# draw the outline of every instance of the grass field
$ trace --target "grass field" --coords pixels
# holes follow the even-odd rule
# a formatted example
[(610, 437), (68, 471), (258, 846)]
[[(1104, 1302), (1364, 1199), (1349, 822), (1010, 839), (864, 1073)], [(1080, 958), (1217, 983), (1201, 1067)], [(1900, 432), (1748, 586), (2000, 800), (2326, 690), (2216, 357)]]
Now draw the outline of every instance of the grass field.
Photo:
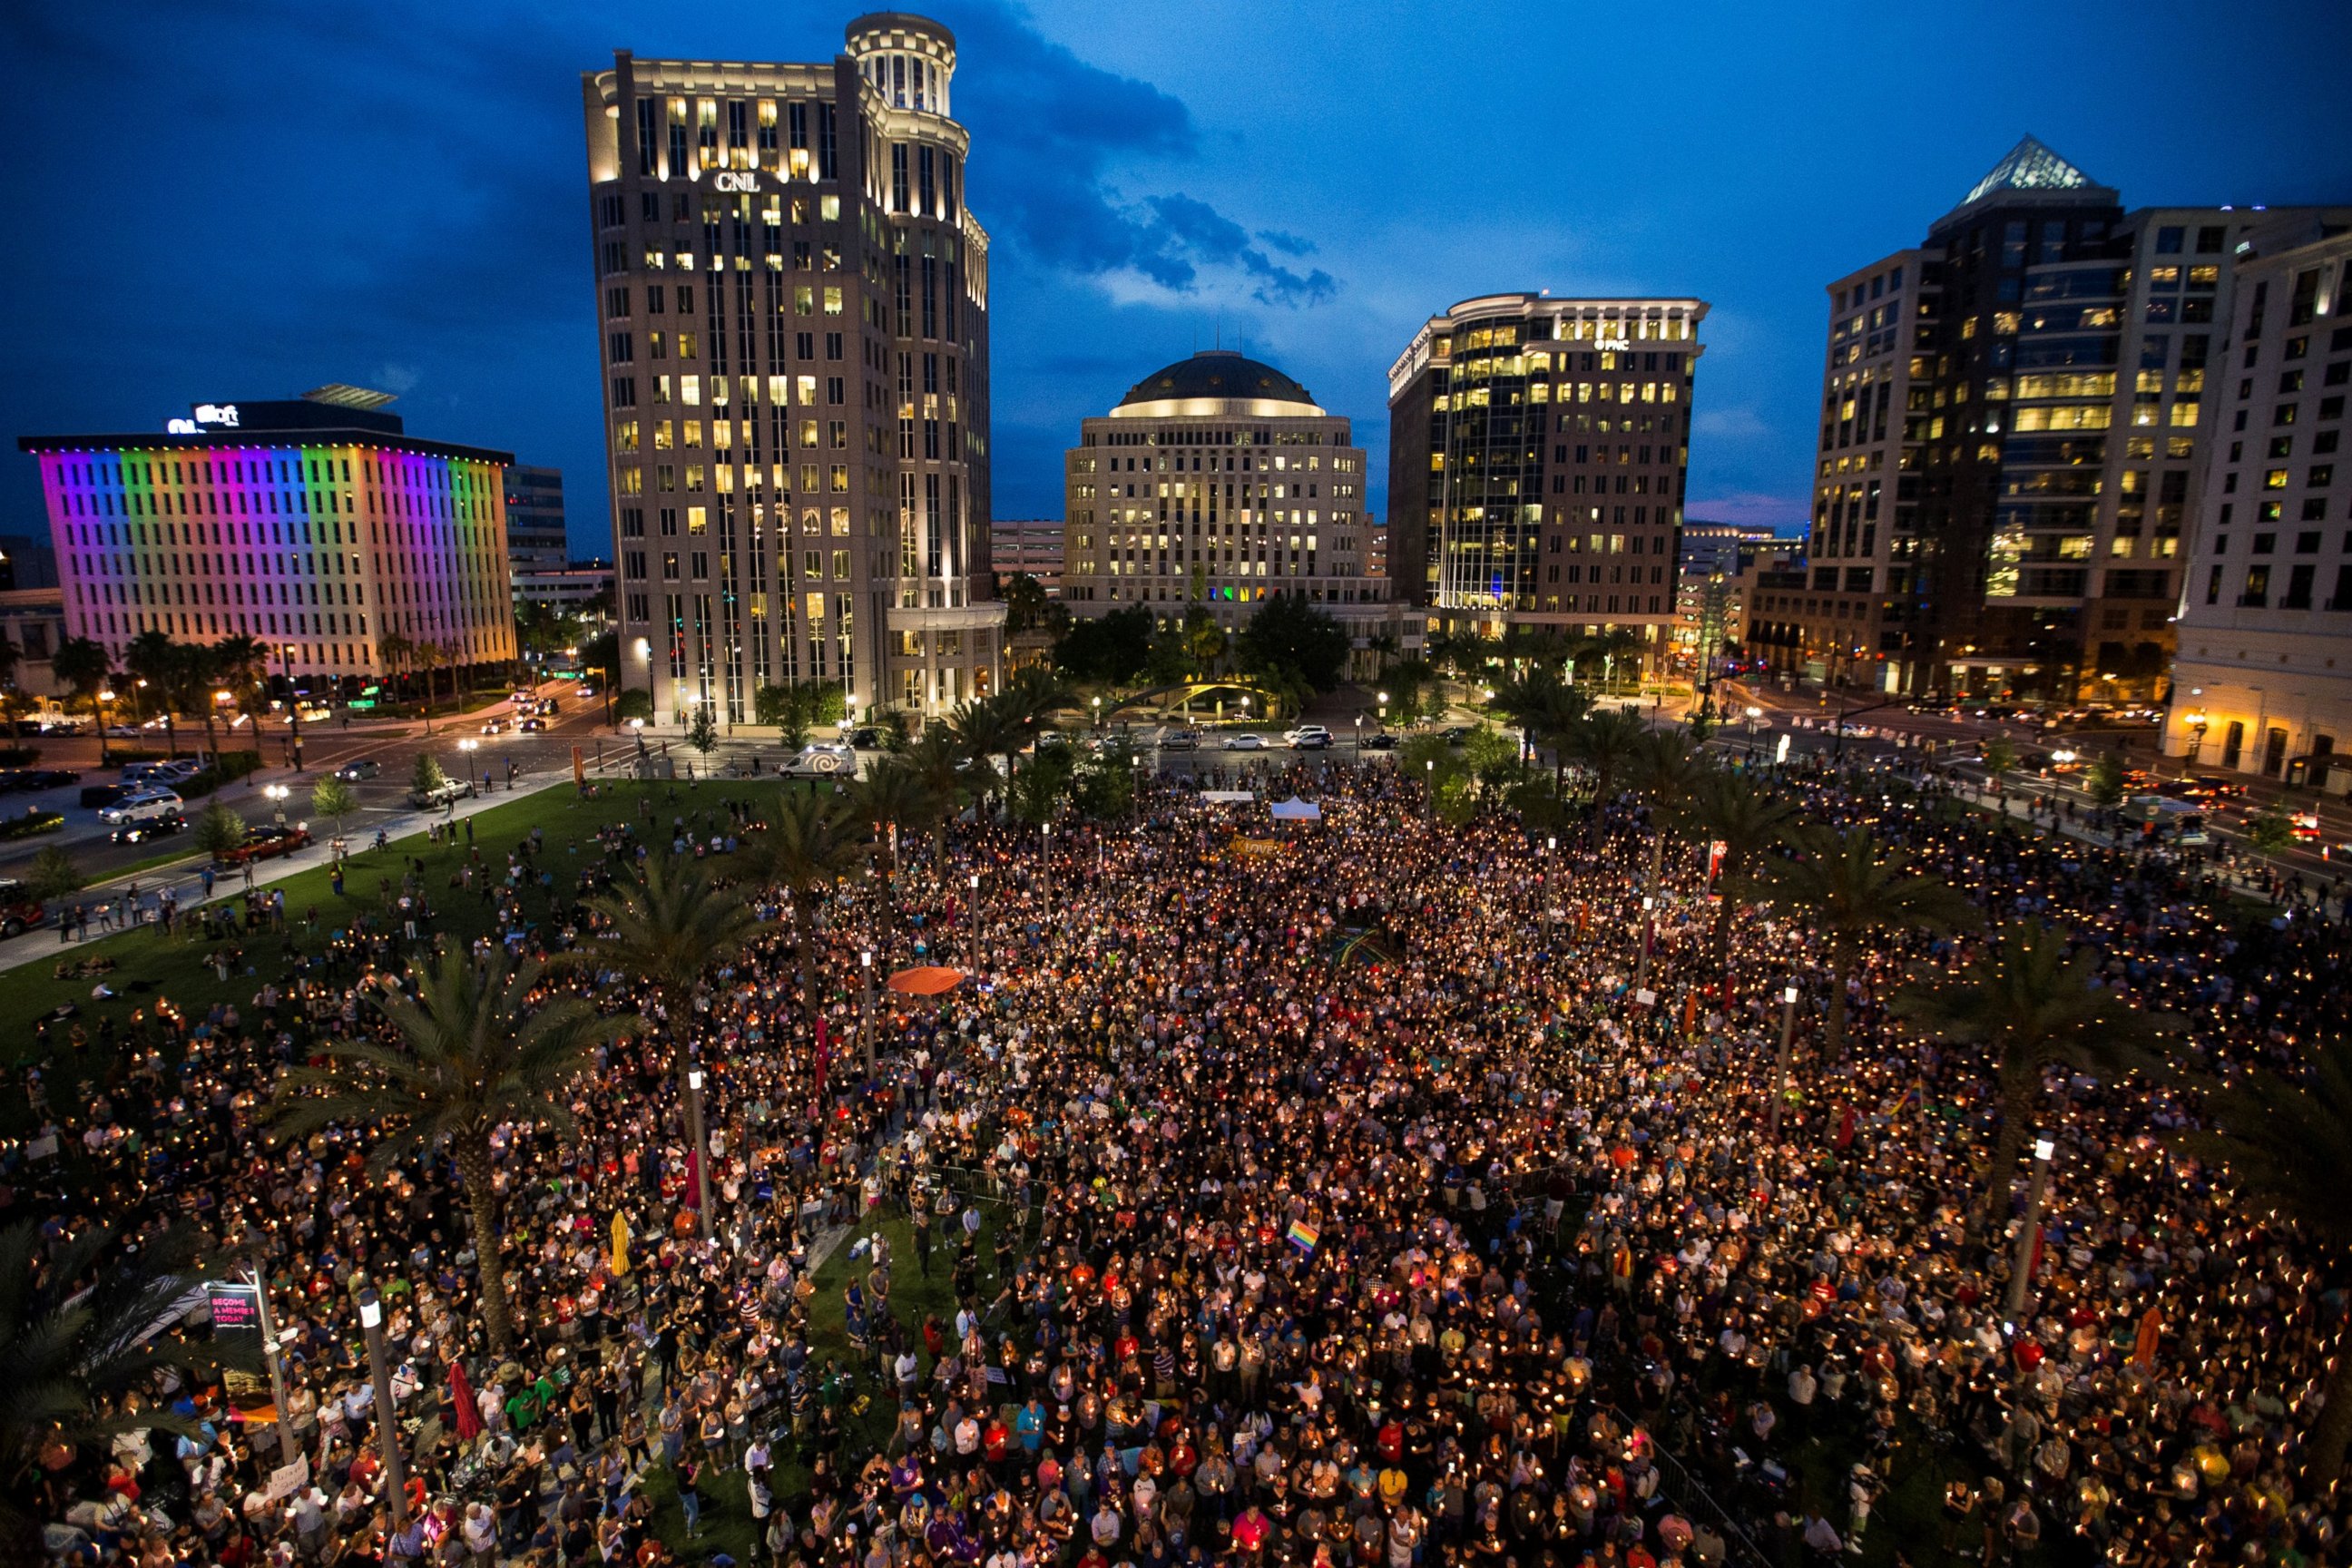
[[(468, 847), (462, 827), (455, 844), (434, 845), (421, 833), (394, 840), (385, 850), (353, 854), (346, 862), (345, 893), (338, 897), (326, 867), (302, 870), (268, 887), (284, 890), (288, 931), (241, 931), (221, 942), (207, 942), (190, 921), (170, 937), (152, 928), (68, 944), (0, 978), (0, 1061), (53, 1060), (48, 1093), (53, 1107), (74, 1103), (76, 1081), (105, 1082), (114, 1062), (99, 1043), (106, 1019), (121, 1040), (135, 1016), (166, 1001), (193, 1018), (224, 999), (248, 1012), (257, 988), (290, 972), (292, 955), (314, 954), (356, 921), (387, 922), (404, 874), (423, 862), (422, 882), (438, 913), (439, 931), (467, 941), (489, 930), (492, 906), (448, 887)], [(667, 783), (604, 782), (593, 800), (561, 786), (485, 809), (472, 817), (474, 843), (493, 876), (503, 876), (507, 853), (539, 829), (544, 866), (555, 872), (554, 900), (569, 901), (573, 867), (594, 856), (594, 830), (626, 818), (667, 839), (675, 817), (725, 822), (723, 801), (772, 799), (782, 783), (761, 779)], [(115, 966), (100, 976), (57, 979), (55, 963), (110, 959)], [(28, 1114), (21, 1098), (0, 1105), (0, 1128), (16, 1128)], [(526, 917), (544, 917), (551, 900), (535, 886), (523, 894)], [(242, 950), (225, 984), (212, 964), (218, 952)], [(242, 884), (233, 875), (221, 879), (214, 901), (234, 900)], [(75, 1055), (68, 1041), (76, 1025), (90, 1042), (86, 1054)], [(101, 984), (113, 995), (93, 994)]]

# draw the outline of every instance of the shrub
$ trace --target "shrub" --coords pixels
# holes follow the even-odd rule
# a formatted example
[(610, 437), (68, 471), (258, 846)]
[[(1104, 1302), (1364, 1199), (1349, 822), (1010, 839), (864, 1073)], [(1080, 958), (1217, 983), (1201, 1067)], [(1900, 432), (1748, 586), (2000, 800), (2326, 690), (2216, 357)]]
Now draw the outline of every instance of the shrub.
[(34, 858), (26, 879), (26, 889), (35, 898), (47, 902), (77, 891), (87, 885), (87, 878), (69, 853), (57, 846), (43, 849)]
[(38, 762), (42, 753), (36, 748), (21, 746), (0, 747), (0, 767), (20, 767), (33, 765)]
[(0, 840), (16, 840), (61, 829), (65, 820), (62, 813), (29, 807), (23, 816), (0, 818)]

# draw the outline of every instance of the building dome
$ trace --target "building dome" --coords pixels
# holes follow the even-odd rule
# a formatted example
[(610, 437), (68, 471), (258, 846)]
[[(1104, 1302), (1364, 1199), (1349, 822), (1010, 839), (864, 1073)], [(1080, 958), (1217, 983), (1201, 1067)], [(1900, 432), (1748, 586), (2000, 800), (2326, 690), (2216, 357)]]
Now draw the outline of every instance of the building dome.
[(1210, 349), (1164, 367), (1134, 384), (1111, 412), (1113, 417), (1217, 416), (1222, 416), (1317, 417), (1325, 415), (1307, 390), (1285, 373), (1234, 351)]

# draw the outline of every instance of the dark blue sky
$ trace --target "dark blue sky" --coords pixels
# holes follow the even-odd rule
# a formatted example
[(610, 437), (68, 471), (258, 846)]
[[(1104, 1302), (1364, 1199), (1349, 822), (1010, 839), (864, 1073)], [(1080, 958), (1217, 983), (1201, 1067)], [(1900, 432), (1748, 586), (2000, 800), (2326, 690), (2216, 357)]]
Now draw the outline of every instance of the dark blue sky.
[[(2342, 3), (1684, 4), (1062, 0), (940, 0), (961, 45), (956, 108), (975, 136), (969, 200), (993, 238), (995, 490), (999, 516), (1058, 516), (1060, 449), (1134, 379), (1223, 335), (1297, 374), (1386, 462), (1385, 368), (1428, 314), (1470, 294), (1513, 289), (1695, 294), (1712, 301), (1692, 458), (1691, 514), (1790, 524), (1803, 516), (1828, 279), (1909, 242), (2029, 130), (2133, 203), (2352, 201), (2352, 147), (2344, 110), (2352, 32)], [(0, 392), (0, 435), (158, 428), (190, 400), (282, 395), (335, 379), (387, 388), (416, 433), (497, 446), (565, 469), (575, 551), (608, 553), (578, 72), (609, 64), (612, 51), (756, 59), (828, 58), (854, 9), (799, 0), (639, 5), (75, 0), (0, 10), (0, 48), (12, 65), (0, 271), (20, 320)], [(10, 451), (0, 533), (39, 527), (31, 461)]]

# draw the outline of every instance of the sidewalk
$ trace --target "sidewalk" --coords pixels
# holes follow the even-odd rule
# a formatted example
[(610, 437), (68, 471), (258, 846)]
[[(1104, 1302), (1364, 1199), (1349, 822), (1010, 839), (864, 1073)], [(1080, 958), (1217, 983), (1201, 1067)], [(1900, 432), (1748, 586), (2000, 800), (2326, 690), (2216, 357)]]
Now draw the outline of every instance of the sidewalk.
[[(49, 922), (0, 942), (0, 973), (54, 959), (100, 937), (96, 935), (73, 943), (60, 943), (54, 934), (56, 908), (72, 902), (89, 904), (123, 895), (135, 884), (139, 897), (135, 922), (152, 921), (159, 895), (167, 888), (176, 890), (182, 911), (195, 910), (205, 902), (201, 878), (202, 854), (193, 854), (184, 863), (120, 877), (94, 884), (51, 905)], [(453, 816), (438, 809), (401, 808), (378, 825), (388, 838), (396, 839), (423, 832), (429, 822), (462, 820), (488, 809), (552, 788), (572, 786), (569, 767), (520, 776), (505, 792), (460, 800)], [(301, 872), (328, 867), (333, 856), (331, 830), (310, 847), (255, 865), (252, 887), (263, 888)], [(247, 890), (241, 869), (217, 876), (213, 897), (215, 900), (236, 896)]]

